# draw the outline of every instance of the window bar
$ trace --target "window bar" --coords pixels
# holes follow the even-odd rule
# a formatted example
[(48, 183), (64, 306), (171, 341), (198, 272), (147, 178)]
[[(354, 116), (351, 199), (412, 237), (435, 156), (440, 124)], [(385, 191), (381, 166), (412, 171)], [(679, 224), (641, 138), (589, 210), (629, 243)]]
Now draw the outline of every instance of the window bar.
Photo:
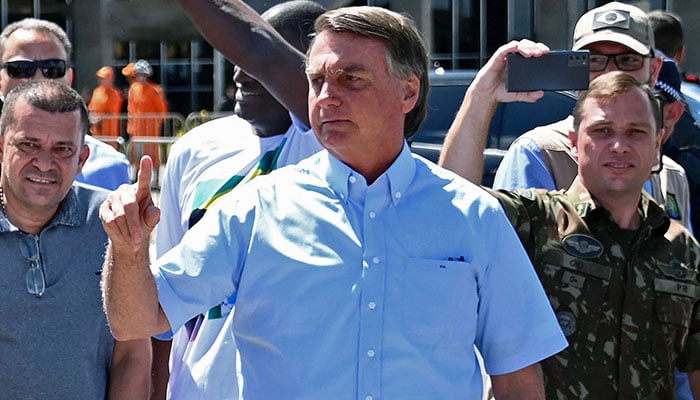
[(459, 55), (460, 33), (460, 22), (459, 24), (460, 16), (460, 0), (452, 0), (452, 11), (451, 15), (452, 23), (452, 42), (451, 51), (452, 65), (451, 69), (455, 70), (459, 68)]

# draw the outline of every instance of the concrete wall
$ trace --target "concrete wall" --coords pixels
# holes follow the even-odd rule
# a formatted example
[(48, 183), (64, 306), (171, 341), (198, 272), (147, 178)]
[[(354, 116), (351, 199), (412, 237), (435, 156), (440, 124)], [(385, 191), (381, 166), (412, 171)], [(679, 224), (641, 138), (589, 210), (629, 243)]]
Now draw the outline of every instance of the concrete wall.
[(127, 1), (99, 0), (73, 0), (72, 6), (75, 37), (75, 74), (74, 87), (78, 89), (96, 86), (94, 73), (100, 66), (113, 64), (113, 42), (121, 40), (157, 39), (168, 40), (187, 40), (198, 38), (199, 34), (175, 0), (149, 0)]

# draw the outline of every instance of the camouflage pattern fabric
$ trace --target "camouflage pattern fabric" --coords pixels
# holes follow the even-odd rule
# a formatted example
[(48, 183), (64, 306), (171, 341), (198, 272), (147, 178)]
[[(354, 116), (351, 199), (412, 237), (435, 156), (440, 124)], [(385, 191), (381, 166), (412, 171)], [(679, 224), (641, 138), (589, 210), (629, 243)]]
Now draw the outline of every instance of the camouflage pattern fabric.
[(700, 259), (700, 246), (684, 227), (669, 218), (648, 195), (643, 194), (639, 206), (641, 221), (639, 229), (634, 231), (621, 229), (613, 220), (611, 214), (595, 201), (577, 179), (568, 191), (553, 191), (535, 190), (512, 192), (490, 192), (499, 199), (530, 257), (566, 336), (570, 344), (568, 348), (542, 362), (547, 399), (674, 399), (674, 366), (685, 372), (700, 369), (700, 327), (698, 263)]

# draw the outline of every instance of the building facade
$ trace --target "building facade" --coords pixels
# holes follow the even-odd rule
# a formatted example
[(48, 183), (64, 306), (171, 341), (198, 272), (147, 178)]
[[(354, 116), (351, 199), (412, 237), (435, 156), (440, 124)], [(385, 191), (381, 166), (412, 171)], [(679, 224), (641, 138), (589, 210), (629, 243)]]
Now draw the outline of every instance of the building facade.
[[(211, 110), (222, 98), (225, 85), (232, 79), (232, 66), (201, 37), (174, 0), (0, 0), (0, 22), (2, 26), (25, 17), (36, 17), (51, 20), (65, 28), (74, 43), (73, 66), (75, 73), (74, 87), (88, 96), (97, 83), (93, 73), (103, 65), (113, 66), (118, 71), (129, 62), (146, 58), (154, 67), (154, 80), (161, 84), (167, 95), (171, 110), (186, 115), (192, 111)], [(350, 5), (375, 5), (410, 14), (416, 21), (430, 47), (432, 68), (459, 69), (478, 69), (499, 45), (511, 39), (528, 38), (546, 43), (553, 49), (570, 49), (573, 29), (576, 21), (586, 10), (609, 2), (595, 0), (316, 0), (328, 8)], [(663, 9), (674, 12), (683, 18), (687, 38), (699, 36), (700, 28), (689, 22), (700, 17), (700, 3), (684, 0), (627, 1), (646, 10)], [(700, 51), (687, 39), (688, 51), (682, 70), (700, 73)], [(260, 12), (282, 1), (272, 0), (249, 0), (249, 4)], [(126, 81), (118, 74), (118, 86), (126, 87)]]

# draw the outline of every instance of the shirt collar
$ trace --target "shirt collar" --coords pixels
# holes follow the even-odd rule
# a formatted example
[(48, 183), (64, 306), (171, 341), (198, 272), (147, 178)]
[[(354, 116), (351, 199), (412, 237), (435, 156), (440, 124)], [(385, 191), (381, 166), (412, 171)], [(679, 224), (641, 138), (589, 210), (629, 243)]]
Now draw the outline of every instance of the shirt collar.
[[(75, 227), (80, 225), (80, 215), (78, 207), (78, 200), (77, 195), (75, 192), (77, 186), (73, 185), (64, 199), (62, 200), (56, 213), (49, 223), (44, 229), (54, 226), (61, 225), (71, 226)], [(0, 213), (0, 232), (7, 232), (19, 230), (7, 219), (5, 213)]]
[[(390, 166), (375, 182), (376, 183), (388, 179), (389, 187), (391, 194), (391, 200), (394, 206), (398, 204), (413, 179), (416, 169), (415, 161), (410, 150), (407, 143), (404, 141), (402, 149), (398, 156)], [(348, 201), (349, 185), (350, 179), (360, 179), (364, 181), (364, 177), (360, 174), (332, 155), (327, 151), (322, 151), (323, 156), (320, 162), (320, 167), (324, 170), (325, 178), (332, 190), (344, 201)]]
[[(580, 216), (584, 219), (593, 213), (604, 212), (609, 215), (609, 213), (599, 202), (594, 199), (577, 176), (574, 180), (571, 186), (566, 192), (566, 196), (569, 201), (575, 208)], [(654, 202), (646, 192), (642, 191), (638, 209), (641, 219), (641, 226), (649, 225), (653, 231), (660, 228), (661, 234), (665, 232), (670, 224), (670, 220), (668, 216), (658, 204)]]

